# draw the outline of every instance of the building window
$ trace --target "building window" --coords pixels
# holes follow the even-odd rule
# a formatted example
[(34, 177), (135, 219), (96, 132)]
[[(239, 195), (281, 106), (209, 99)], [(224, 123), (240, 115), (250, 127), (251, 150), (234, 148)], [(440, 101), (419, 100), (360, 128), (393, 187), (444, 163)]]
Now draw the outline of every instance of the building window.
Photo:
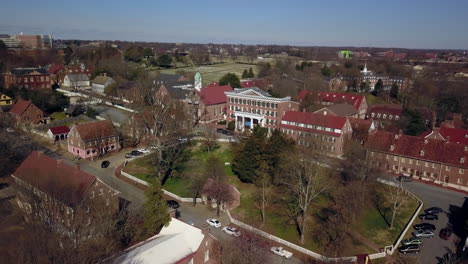
[(420, 165), (420, 161), (418, 160), (416, 160), (416, 165)]
[(206, 252), (205, 250), (204, 260), (205, 262), (209, 261), (209, 250), (207, 250)]
[(462, 184), (462, 178), (458, 178), (457, 180), (457, 184)]
[(398, 161), (398, 157), (396, 156), (394, 156), (394, 161)]
[(450, 167), (448, 166), (447, 165), (445, 169), (447, 172), (450, 171)]
[(425, 167), (429, 167), (429, 163), (427, 162), (425, 162)]
[(464, 174), (464, 169), (459, 169), (459, 174)]
[(405, 158), (401, 158), (401, 162), (404, 163), (406, 162), (406, 159)]
[(413, 164), (413, 160), (411, 159), (409, 159), (409, 164)]

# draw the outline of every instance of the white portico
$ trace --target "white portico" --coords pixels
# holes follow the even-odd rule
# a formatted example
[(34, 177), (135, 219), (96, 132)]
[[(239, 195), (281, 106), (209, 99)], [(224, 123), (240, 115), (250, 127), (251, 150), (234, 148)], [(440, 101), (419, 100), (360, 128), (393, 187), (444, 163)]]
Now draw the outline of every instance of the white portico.
[(236, 122), (236, 130), (240, 130), (244, 132), (245, 128), (253, 129), (255, 125), (259, 125), (264, 128), (264, 121), (265, 119), (263, 115), (252, 113), (236, 111), (235, 110), (234, 115)]

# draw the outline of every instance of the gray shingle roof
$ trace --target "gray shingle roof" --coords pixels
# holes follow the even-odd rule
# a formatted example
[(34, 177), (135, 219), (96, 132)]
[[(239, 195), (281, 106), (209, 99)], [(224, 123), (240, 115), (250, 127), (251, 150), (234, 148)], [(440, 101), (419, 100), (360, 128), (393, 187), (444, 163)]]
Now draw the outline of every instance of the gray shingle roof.
[(16, 75), (19, 76), (23, 75), (27, 75), (35, 71), (38, 72), (42, 74), (49, 74), (47, 70), (43, 68), (15, 68), (10, 71), (12, 75)]
[(72, 74), (67, 74), (68, 78), (71, 82), (76, 82), (89, 81), (87, 74), (79, 73), (70, 73)]

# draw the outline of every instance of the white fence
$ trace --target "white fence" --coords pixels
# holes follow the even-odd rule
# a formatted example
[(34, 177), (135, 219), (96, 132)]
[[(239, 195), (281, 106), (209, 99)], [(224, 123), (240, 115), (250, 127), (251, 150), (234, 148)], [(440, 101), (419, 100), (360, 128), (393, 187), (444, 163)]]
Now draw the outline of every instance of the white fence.
[[(131, 180), (146, 186), (150, 186), (150, 184), (149, 183), (131, 175), (121, 170), (121, 175)], [(187, 198), (181, 197), (168, 191), (163, 189), (164, 194), (165, 194), (173, 198), (182, 202), (193, 202), (193, 198)], [(202, 199), (200, 198), (196, 198), (196, 202), (201, 203), (202, 201)]]

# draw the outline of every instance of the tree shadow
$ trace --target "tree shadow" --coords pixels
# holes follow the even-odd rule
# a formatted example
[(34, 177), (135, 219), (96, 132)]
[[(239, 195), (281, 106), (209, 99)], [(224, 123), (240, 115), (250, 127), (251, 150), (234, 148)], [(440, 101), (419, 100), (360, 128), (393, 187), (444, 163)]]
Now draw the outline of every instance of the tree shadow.
[(389, 211), (390, 211), (389, 208), (383, 205), (384, 203), (384, 199), (380, 193), (375, 193), (372, 198), (372, 202), (374, 207), (375, 207), (379, 214), (390, 228), (390, 223), (387, 219), (386, 216)]
[[(461, 251), (468, 235), (468, 197), (466, 197), (462, 206), (452, 205), (449, 206), (449, 210), (447, 214), (449, 220), (448, 225), (452, 229), (454, 234), (460, 238), (460, 240), (457, 246), (457, 252)], [(466, 248), (464, 253), (468, 253), (468, 249), (467, 251)], [(467, 254), (464, 254), (465, 258), (467, 257)]]

